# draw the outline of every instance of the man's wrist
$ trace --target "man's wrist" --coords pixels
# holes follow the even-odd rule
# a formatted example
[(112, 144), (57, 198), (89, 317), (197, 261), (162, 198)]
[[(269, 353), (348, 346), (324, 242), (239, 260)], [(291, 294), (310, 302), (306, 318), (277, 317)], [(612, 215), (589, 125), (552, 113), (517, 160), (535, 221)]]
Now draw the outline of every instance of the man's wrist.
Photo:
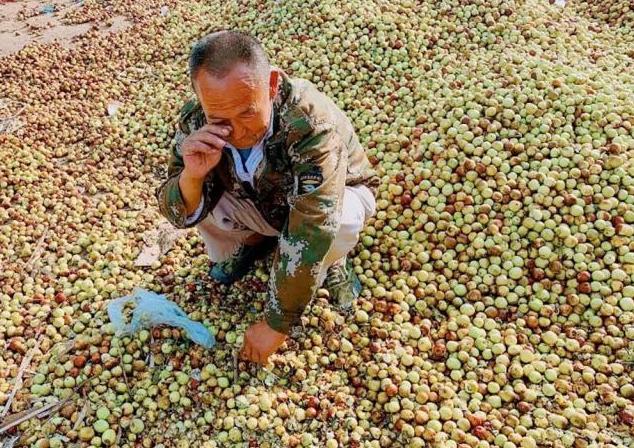
[(203, 212), (204, 208), (204, 195), (202, 195), (198, 206), (196, 210), (186, 218), (185, 223), (186, 226), (190, 225), (198, 221), (200, 218)]
[(283, 334), (287, 336), (290, 332), (291, 326), (286, 324), (283, 320), (270, 315), (268, 312), (265, 316), (265, 321), (270, 328), (275, 331), (279, 333)]
[(180, 175), (178, 183), (185, 207), (186, 216), (191, 216), (200, 204), (204, 188), (204, 178), (200, 179), (196, 177), (192, 177), (189, 172), (183, 171)]
[(180, 173), (180, 178), (181, 182), (186, 183), (189, 185), (194, 186), (201, 186), (204, 182), (206, 175), (202, 177), (198, 177), (193, 175), (185, 169)]

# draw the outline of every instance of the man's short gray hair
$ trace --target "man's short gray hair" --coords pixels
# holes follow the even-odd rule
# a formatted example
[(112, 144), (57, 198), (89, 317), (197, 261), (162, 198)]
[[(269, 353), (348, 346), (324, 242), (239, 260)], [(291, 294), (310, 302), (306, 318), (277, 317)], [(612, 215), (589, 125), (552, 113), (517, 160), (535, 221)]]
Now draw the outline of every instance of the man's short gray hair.
[(257, 75), (267, 81), (270, 70), (270, 63), (263, 47), (257, 39), (241, 32), (228, 30), (211, 33), (198, 40), (192, 47), (189, 60), (189, 71), (192, 82), (198, 72), (202, 69), (221, 79), (227, 75), (236, 64), (243, 63), (252, 68)]

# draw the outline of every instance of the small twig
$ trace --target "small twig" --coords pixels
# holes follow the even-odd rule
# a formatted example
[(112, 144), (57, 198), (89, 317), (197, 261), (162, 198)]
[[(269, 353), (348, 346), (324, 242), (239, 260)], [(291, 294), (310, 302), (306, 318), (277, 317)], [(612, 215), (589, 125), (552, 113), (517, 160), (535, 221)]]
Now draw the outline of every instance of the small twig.
[(78, 430), (83, 422), (84, 419), (87, 414), (88, 410), (90, 407), (88, 403), (88, 401), (85, 401), (83, 406), (73, 427), (73, 430)]
[(60, 403), (60, 405), (58, 407), (50, 411), (50, 413), (48, 413), (48, 417), (47, 420), (40, 426), (44, 426), (50, 422), (55, 416), (56, 415), (55, 412), (62, 407), (72, 399), (69, 398)]
[(126, 384), (127, 388), (128, 394), (130, 394), (130, 388), (125, 370), (122, 356), (120, 354), (120, 361), (122, 368), (122, 372), (125, 384)]
[(14, 437), (7, 439), (0, 445), (0, 448), (13, 448), (19, 439), (21, 437), (17, 436), (14, 436)]
[(153, 332), (151, 330), (150, 333), (150, 348), (148, 356), (149, 363), (149, 367), (151, 370), (154, 366), (154, 359), (153, 355), (152, 348), (154, 344)]
[(43, 406), (39, 408), (32, 409), (9, 416), (5, 421), (0, 424), (0, 434), (5, 432), (25, 421), (35, 417), (42, 418), (52, 412), (57, 408), (66, 403), (68, 400), (56, 401)]
[(18, 373), (16, 377), (13, 389), (3, 410), (0, 414), (0, 418), (3, 418), (8, 412), (15, 396), (18, 391), (22, 386), (22, 378), (26, 370), (29, 366), (32, 358), (35, 352), (39, 347), (40, 340), (38, 339), (35, 344), (24, 357), (20, 365)]
[(238, 369), (239, 353), (239, 349), (235, 349), (233, 355), (233, 362), (234, 378), (234, 382), (237, 382), (238, 380), (239, 373)]
[(45, 240), (49, 233), (48, 228), (39, 239), (37, 243), (36, 242), (36, 247), (26, 264), (27, 271), (31, 271), (35, 262), (40, 258), (44, 250), (43, 244)]
[[(0, 434), (5, 432), (25, 421), (34, 417), (43, 418), (53, 413), (72, 400), (70, 397), (63, 400), (58, 400), (44, 405), (38, 408), (33, 408), (29, 410), (8, 416), (0, 425)], [(75, 392), (82, 387), (90, 378), (86, 378), (79, 383), (75, 385), (73, 389)], [(82, 389), (82, 394), (85, 399), (85, 394)]]

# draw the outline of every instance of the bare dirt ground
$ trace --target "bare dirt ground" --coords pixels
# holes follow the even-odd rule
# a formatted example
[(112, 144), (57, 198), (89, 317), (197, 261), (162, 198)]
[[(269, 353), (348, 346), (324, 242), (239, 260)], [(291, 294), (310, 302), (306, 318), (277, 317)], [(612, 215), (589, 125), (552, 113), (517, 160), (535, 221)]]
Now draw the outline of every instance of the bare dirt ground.
[(89, 31), (92, 27), (97, 26), (101, 32), (107, 33), (120, 31), (130, 26), (131, 22), (122, 16), (116, 16), (112, 18), (111, 24), (102, 24), (91, 22), (70, 25), (62, 23), (62, 17), (69, 11), (80, 7), (82, 2), (77, 0), (56, 0), (44, 1), (38, 0), (16, 1), (0, 0), (0, 57), (17, 52), (32, 42), (40, 42), (45, 43), (57, 41), (64, 47), (72, 48), (75, 38)]

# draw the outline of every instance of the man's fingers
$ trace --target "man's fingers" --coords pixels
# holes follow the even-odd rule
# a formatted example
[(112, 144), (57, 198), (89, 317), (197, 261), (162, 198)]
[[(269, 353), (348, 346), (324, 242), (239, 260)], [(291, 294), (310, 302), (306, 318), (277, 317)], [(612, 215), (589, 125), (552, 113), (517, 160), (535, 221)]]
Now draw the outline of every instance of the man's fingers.
[(214, 154), (214, 151), (222, 150), (227, 143), (225, 139), (231, 132), (231, 128), (225, 125), (207, 124), (195, 132), (187, 138), (182, 147), (183, 155), (194, 153), (205, 153)]
[(205, 133), (209, 133), (223, 137), (227, 137), (231, 131), (231, 127), (227, 125), (217, 124), (207, 124), (200, 128), (197, 132)]
[(265, 365), (267, 362), (268, 358), (269, 357), (264, 355), (266, 354), (258, 354), (257, 357), (257, 362), (262, 365)]
[(258, 364), (262, 364), (262, 354), (258, 351), (254, 349), (251, 353), (251, 360), (252, 358), (253, 362), (257, 362)]
[(195, 135), (195, 137), (191, 136), (196, 140), (193, 141), (201, 142), (209, 145), (215, 148), (221, 149), (227, 144), (226, 140), (215, 134), (210, 132), (202, 132)]
[(246, 339), (245, 340), (239, 354), (242, 359), (245, 360), (250, 360), (250, 345)]
[(259, 351), (250, 344), (249, 345), (245, 340), (245, 344), (242, 348), (240, 353), (240, 357), (245, 360), (258, 363), (263, 364), (263, 358), (260, 354)]
[(216, 155), (222, 149), (205, 141), (197, 140), (192, 140), (182, 147), (182, 155), (184, 156), (192, 154), (197, 154), (202, 153), (212, 155)]
[(243, 357), (244, 360), (250, 361), (254, 360), (252, 358), (252, 350), (250, 346), (244, 348)]

